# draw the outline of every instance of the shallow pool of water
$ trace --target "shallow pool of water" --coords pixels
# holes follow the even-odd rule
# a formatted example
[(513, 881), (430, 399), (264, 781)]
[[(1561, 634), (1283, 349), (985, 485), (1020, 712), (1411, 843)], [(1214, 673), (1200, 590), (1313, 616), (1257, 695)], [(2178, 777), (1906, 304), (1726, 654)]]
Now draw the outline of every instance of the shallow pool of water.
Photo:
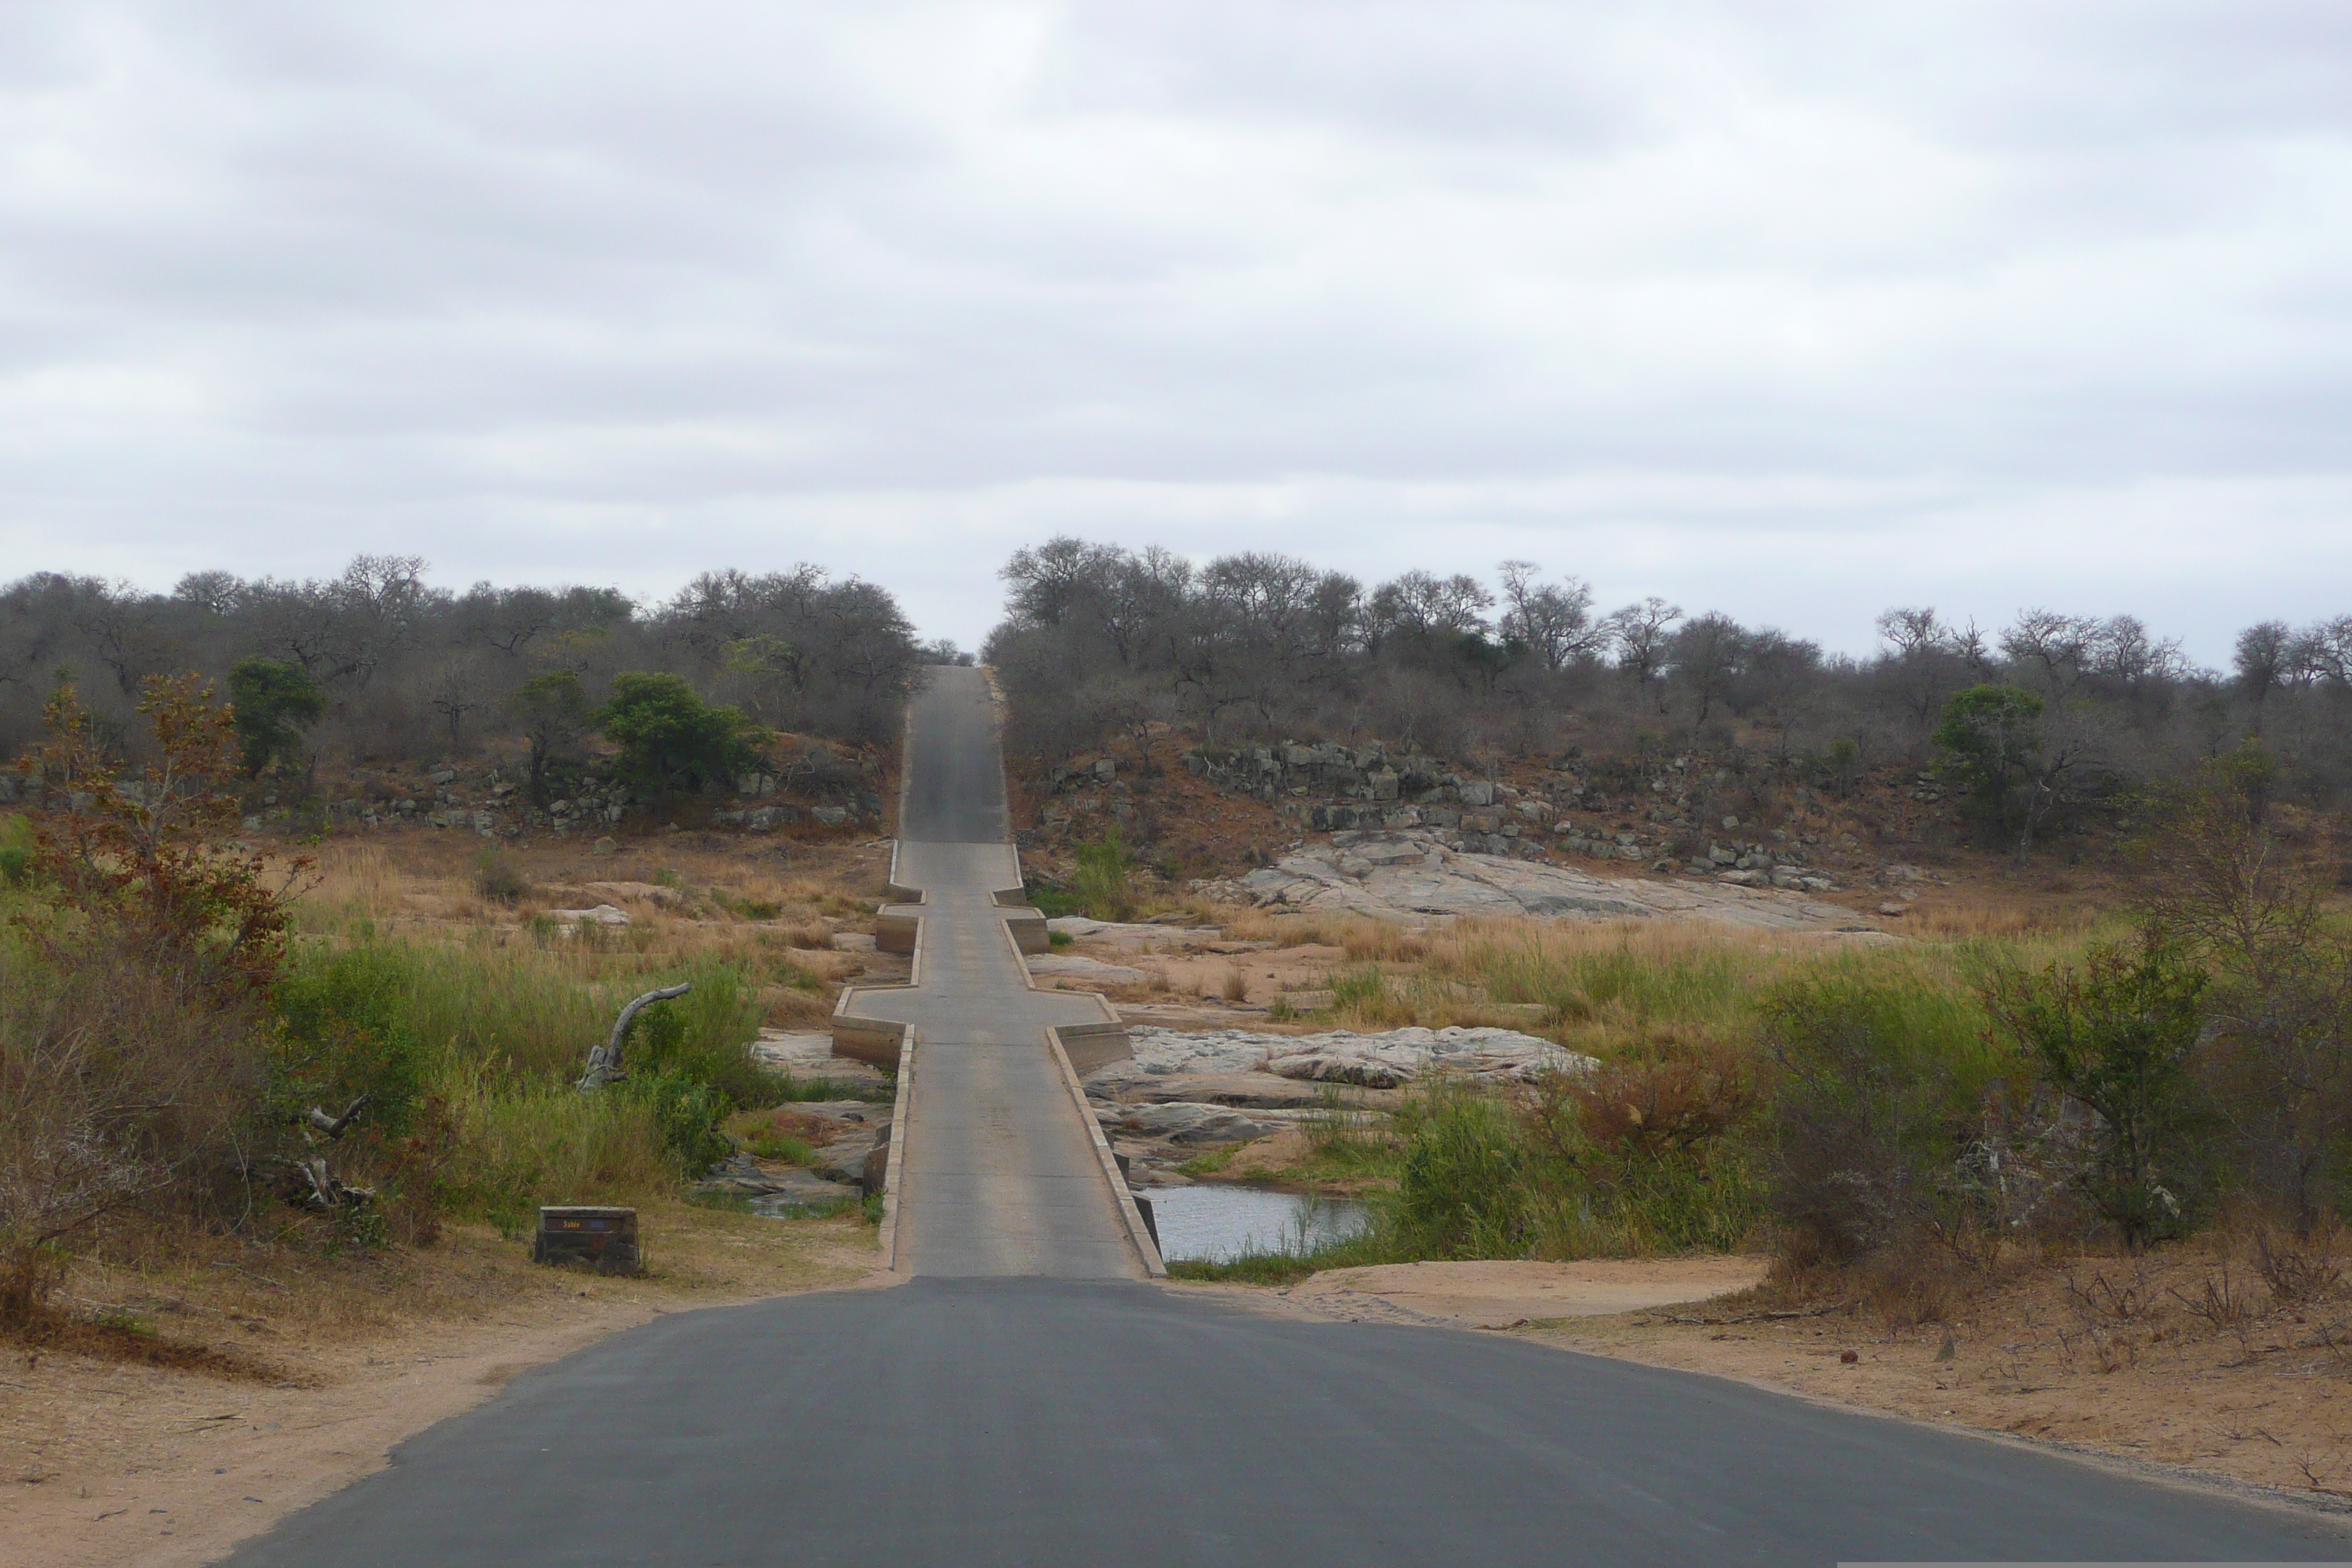
[(1247, 1253), (1301, 1253), (1360, 1234), (1370, 1221), (1365, 1205), (1350, 1200), (1323, 1199), (1223, 1184), (1139, 1190), (1138, 1195), (1150, 1200), (1163, 1257), (1171, 1260), (1228, 1262)]

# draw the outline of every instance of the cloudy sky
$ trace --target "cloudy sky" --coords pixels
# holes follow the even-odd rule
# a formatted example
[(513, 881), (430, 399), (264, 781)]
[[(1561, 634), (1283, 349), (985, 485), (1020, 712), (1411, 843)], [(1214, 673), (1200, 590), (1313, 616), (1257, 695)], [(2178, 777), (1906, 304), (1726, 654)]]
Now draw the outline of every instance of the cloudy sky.
[(316, 575), (361, 550), (423, 554), (439, 581), (587, 581), (658, 596), (703, 567), (816, 562), (892, 586), (927, 633), (974, 643), (994, 617), (1002, 558), (1057, 531), (1208, 554), (1278, 548), (1375, 578), (1413, 565), (1485, 573), (1508, 556), (1589, 577), (1606, 605), (1652, 593), (1864, 650), (1879, 608), (1922, 601), (1996, 624), (2024, 605), (2139, 615), (2214, 664), (2249, 620), (2352, 613), (2352, 8), (2336, 0), (1386, 4), (1380, 0), (1170, 0), (1170, 4), (339, 3), (49, 4), (0, 7), (0, 578), (51, 568), (167, 584), (187, 569)]

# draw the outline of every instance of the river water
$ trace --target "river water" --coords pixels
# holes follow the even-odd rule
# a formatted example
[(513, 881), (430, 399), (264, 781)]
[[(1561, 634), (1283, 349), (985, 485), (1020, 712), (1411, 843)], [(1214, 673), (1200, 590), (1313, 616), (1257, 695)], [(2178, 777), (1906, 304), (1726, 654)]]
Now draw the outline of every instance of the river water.
[(1249, 1253), (1301, 1253), (1360, 1234), (1370, 1221), (1362, 1203), (1263, 1191), (1243, 1186), (1206, 1184), (1193, 1186), (1137, 1190), (1139, 1196), (1150, 1199), (1164, 1258), (1226, 1262)]

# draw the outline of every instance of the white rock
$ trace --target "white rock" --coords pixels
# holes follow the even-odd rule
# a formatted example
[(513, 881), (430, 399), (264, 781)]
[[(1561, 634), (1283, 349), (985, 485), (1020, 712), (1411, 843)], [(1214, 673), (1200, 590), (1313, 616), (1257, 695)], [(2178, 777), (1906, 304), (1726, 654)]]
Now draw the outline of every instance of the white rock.
[[(1240, 895), (1259, 905), (1349, 914), (1411, 924), (1458, 916), (1524, 916), (1595, 920), (1689, 918), (1762, 929), (1805, 930), (1852, 924), (1851, 911), (1767, 886), (1769, 875), (1736, 875), (1708, 882), (1683, 879), (1671, 882), (1600, 876), (1576, 868), (1507, 857), (1454, 852), (1427, 832), (1413, 831), (1373, 839), (1350, 834), (1342, 846), (1313, 846), (1295, 850), (1274, 866), (1255, 869), (1236, 882), (1204, 888), (1214, 896)], [(1593, 843), (1593, 852), (1646, 860), (1652, 853), (1643, 847)], [(1828, 890), (1809, 881), (1806, 891)]]
[(1398, 1087), (1435, 1071), (1490, 1079), (1531, 1079), (1545, 1071), (1589, 1071), (1594, 1060), (1536, 1037), (1503, 1028), (1406, 1028), (1374, 1034), (1339, 1031), (1296, 1037), (1233, 1030), (1190, 1033), (1137, 1026), (1129, 1031), (1134, 1060), (1111, 1064), (1086, 1079), (1089, 1090), (1115, 1094), (1121, 1084), (1145, 1082), (1156, 1076), (1263, 1071), (1296, 1080), (1345, 1083), (1375, 1088)]
[(1082, 979), (1109, 984), (1136, 984), (1144, 983), (1148, 977), (1144, 971), (1128, 966), (1109, 963), (1081, 955), (1053, 953), (1041, 953), (1028, 957), (1026, 963), (1033, 976), (1038, 978)]
[(554, 910), (547, 911), (549, 918), (567, 924), (594, 924), (611, 926), (628, 926), (632, 919), (625, 911), (609, 904), (600, 904), (591, 909), (580, 910)]
[(1096, 1116), (1105, 1128), (1166, 1139), (1176, 1143), (1205, 1143), (1243, 1142), (1277, 1132), (1297, 1124), (1295, 1118), (1263, 1111), (1243, 1112), (1225, 1106), (1196, 1102), (1172, 1101), (1164, 1103), (1097, 1108)]

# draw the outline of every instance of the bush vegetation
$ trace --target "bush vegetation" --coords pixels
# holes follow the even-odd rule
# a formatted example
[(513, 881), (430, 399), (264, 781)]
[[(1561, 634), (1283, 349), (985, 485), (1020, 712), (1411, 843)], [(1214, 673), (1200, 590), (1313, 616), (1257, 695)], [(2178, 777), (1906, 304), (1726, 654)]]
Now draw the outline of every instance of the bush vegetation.
[(1388, 1026), (1486, 1021), (1495, 1001), (1542, 1007), (1545, 1032), (1599, 1060), (1595, 1069), (1501, 1088), (1443, 1081), (1421, 1089), (1391, 1116), (1327, 1110), (1293, 1175), (1325, 1191), (1365, 1193), (1372, 1208), (1367, 1233), (1312, 1258), (1187, 1267), (1195, 1277), (1269, 1278), (1308, 1267), (1424, 1258), (1555, 1258), (1769, 1248), (1788, 1278), (1853, 1277), (1892, 1311), (1930, 1317), (2017, 1258), (2076, 1247), (2150, 1247), (2221, 1222), (2252, 1228), (2259, 1246), (2284, 1257), (2323, 1253), (2352, 1212), (2352, 935), (2327, 900), (2333, 869), (2267, 814), (2263, 758), (2242, 752), (2214, 762), (2150, 810), (2138, 896), (2089, 930), (1835, 952), (1793, 951), (1788, 940), (1669, 929), (1477, 924), (1435, 932), (1299, 930), (1290, 939), (1345, 942), (1355, 962), (1333, 984), (1332, 1021)]
[(1375, 584), (1280, 553), (1245, 552), (1208, 561), (1061, 537), (1015, 552), (1003, 569), (1007, 609), (983, 650), (1010, 701), (1010, 744), (1047, 767), (1118, 744), (1133, 752), (1146, 779), (1189, 738), (1208, 748), (1368, 740), (1479, 769), (1505, 756), (1554, 757), (1596, 781), (1680, 753), (1724, 770), (1724, 792), (1767, 795), (1800, 785), (1846, 794), (1868, 773), (1936, 770), (1958, 791), (1982, 841), (2022, 858), (2059, 843), (2073, 851), (2131, 814), (2147, 789), (2183, 778), (2220, 742), (2262, 735), (2275, 757), (2278, 797), (2328, 809), (2352, 802), (2352, 615), (2294, 628), (2273, 620), (2244, 630), (2228, 672), (2200, 668), (2138, 620), (2027, 609), (1998, 631), (1945, 622), (1931, 606), (1894, 607), (1877, 618), (1882, 647), (1872, 658), (1843, 658), (1782, 632), (1647, 597), (1601, 614), (1588, 585), (1572, 575), (1545, 582), (1531, 563), (1503, 562), (1492, 579), (1415, 570)]
[[(0, 1323), (37, 1322), (71, 1246), (121, 1215), (330, 1247), (431, 1241), (445, 1216), (479, 1217), (518, 1233), (542, 1202), (634, 1201), (671, 1191), (730, 1152), (723, 1120), (788, 1099), (801, 1088), (761, 1068), (746, 1050), (761, 1019), (752, 980), (738, 963), (672, 960), (583, 940), (542, 943), (387, 936), (365, 919), (313, 914), (294, 937), (292, 900), (313, 880), (307, 862), (268, 864), (231, 842), (247, 740), (200, 680), (152, 680), (141, 702), (149, 759), (134, 776), (121, 771), (69, 686), (53, 698), (42, 769), (71, 790), (69, 808), (14, 832), (0, 958)], [(637, 1015), (619, 1083), (590, 1094), (572, 1087), (626, 997), (682, 980), (691, 990)], [(484, 894), (498, 896), (514, 873), (493, 851), (478, 868)]]

